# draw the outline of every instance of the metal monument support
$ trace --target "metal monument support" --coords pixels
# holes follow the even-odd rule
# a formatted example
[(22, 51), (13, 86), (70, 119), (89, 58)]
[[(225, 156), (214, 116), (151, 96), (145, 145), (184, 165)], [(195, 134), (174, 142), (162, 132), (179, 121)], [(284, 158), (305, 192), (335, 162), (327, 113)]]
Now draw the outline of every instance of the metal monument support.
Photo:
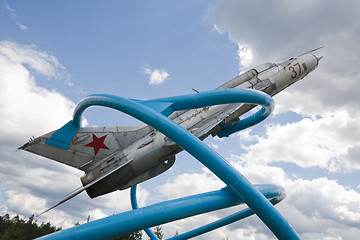
[[(170, 201), (163, 202), (142, 208), (137, 208), (136, 197), (136, 187), (132, 189), (131, 199), (134, 210), (115, 215), (42, 237), (41, 239), (107, 239), (124, 234), (195, 215), (244, 203), (250, 207), (228, 217), (176, 237), (172, 239), (187, 239), (236, 221), (255, 213), (279, 239), (299, 239), (298, 235), (273, 205), (282, 200), (284, 196), (284, 189), (273, 185), (262, 185), (256, 186), (252, 184), (238, 171), (214, 150), (209, 147), (185, 129), (167, 117), (175, 111), (185, 110), (221, 104), (238, 103), (249, 103), (263, 106), (260, 110), (248, 117), (225, 128), (219, 132), (219, 136), (227, 136), (233, 133), (258, 123), (270, 115), (274, 107), (274, 101), (269, 95), (255, 90), (245, 89), (222, 89), (181, 96), (140, 101), (111, 95), (91, 95), (81, 101), (75, 109), (73, 120), (57, 131), (54, 140), (58, 144), (67, 145), (80, 127), (81, 114), (90, 106), (101, 106), (113, 108), (132, 116), (157, 129), (197, 159), (225, 183), (227, 187), (217, 191), (187, 197)], [(156, 238), (149, 233), (152, 240)]]

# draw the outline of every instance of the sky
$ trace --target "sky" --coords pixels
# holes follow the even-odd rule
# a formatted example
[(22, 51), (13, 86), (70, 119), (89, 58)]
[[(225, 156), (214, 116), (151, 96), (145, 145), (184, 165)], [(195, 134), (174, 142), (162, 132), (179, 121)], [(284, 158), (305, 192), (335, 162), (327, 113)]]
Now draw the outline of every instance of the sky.
[[(323, 57), (317, 69), (305, 78), (274, 97), (276, 105), (273, 114), (262, 123), (223, 139), (211, 137), (204, 142), (216, 150), (253, 183), (273, 183), (286, 188), (287, 197), (276, 207), (303, 239), (357, 239), (360, 234), (360, 86), (359, 66), (360, 62), (360, 2), (355, 0), (253, 1), (118, 1), (6, 1), (0, 0), (0, 215), (6, 214), (28, 216), (39, 213), (56, 203), (73, 190), (80, 186), (81, 171), (17, 149), (32, 137), (36, 137), (58, 128), (68, 122), (77, 103), (89, 94), (100, 93), (113, 94), (128, 98), (147, 99), (193, 93), (193, 88), (199, 91), (211, 90), (230, 80), (240, 73), (266, 62), (281, 62), (321, 46), (326, 46), (315, 53)], [(145, 206), (157, 202), (221, 188), (224, 184), (187, 153), (179, 153), (173, 167), (165, 173), (138, 186), (139, 206)], [(88, 216), (93, 220), (131, 209), (129, 191), (125, 190), (92, 199), (83, 193), (57, 208), (37, 218), (37, 222), (50, 221), (55, 226), (72, 227), (76, 222), (85, 223)], [(198, 239), (274, 239), (274, 236), (256, 216), (248, 218), (199, 237)], [(127, 116), (109, 109), (93, 108), (86, 111), (83, 126), (125, 126), (143, 124)], [(181, 233), (237, 211), (240, 208), (231, 208), (163, 225), (165, 237), (170, 237), (177, 231)]]

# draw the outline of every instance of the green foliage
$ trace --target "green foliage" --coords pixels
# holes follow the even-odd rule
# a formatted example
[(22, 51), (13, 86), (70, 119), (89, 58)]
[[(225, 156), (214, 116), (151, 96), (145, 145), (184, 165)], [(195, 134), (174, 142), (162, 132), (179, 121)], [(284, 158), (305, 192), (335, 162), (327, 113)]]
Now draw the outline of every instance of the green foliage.
[[(50, 222), (46, 223), (42, 223), (38, 226), (33, 214), (28, 220), (25, 218), (21, 218), (17, 215), (12, 218), (10, 218), (9, 214), (5, 214), (4, 216), (0, 216), (0, 240), (27, 240), (37, 238), (61, 230), (61, 228), (57, 228), (51, 225)], [(112, 240), (142, 240), (142, 231), (138, 231), (133, 233), (114, 238)], [(154, 233), (159, 239), (163, 239), (164, 235), (161, 225), (154, 228)], [(78, 221), (75, 225), (76, 226), (80, 225)], [(177, 231), (174, 236), (178, 235)]]
[(120, 237), (114, 238), (111, 240), (141, 240), (142, 238), (142, 232), (140, 231), (136, 232), (130, 234), (124, 235)]
[(11, 220), (9, 214), (5, 214), (4, 216), (0, 216), (0, 240), (24, 240), (33, 239), (57, 231), (61, 230), (61, 228), (57, 228), (53, 226), (49, 223), (42, 223), (39, 227), (35, 221), (33, 214), (28, 220), (20, 218), (18, 215), (14, 216)]
[(160, 226), (156, 226), (154, 230), (154, 234), (160, 239), (163, 239), (164, 235), (163, 230), (162, 232), (162, 227)]

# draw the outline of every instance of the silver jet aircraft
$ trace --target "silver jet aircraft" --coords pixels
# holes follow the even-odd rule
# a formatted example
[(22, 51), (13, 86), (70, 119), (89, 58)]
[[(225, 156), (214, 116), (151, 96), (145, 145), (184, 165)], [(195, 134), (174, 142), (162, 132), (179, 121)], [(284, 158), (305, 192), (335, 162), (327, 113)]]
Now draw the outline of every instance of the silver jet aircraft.
[[(123, 190), (154, 177), (169, 169), (175, 163), (175, 157), (182, 149), (167, 137), (152, 127), (147, 125), (146, 126), (128, 127), (123, 126), (111, 127), (88, 127), (80, 128), (72, 139), (67, 149), (50, 145), (45, 142), (57, 131), (51, 132), (30, 141), (19, 148), (76, 168), (85, 172), (81, 179), (83, 186), (49, 210), (70, 199), (85, 190), (89, 196), (93, 198), (118, 190)], [(279, 64), (267, 63), (254, 68), (236, 77), (217, 89), (234, 88), (246, 88), (258, 90), (273, 96), (306, 76), (317, 67), (320, 59), (311, 53), (315, 50)], [(227, 104), (175, 112), (168, 117), (202, 140), (210, 135), (224, 137), (221, 131), (224, 127), (238, 121), (240, 116), (252, 109), (255, 105), (245, 104)]]

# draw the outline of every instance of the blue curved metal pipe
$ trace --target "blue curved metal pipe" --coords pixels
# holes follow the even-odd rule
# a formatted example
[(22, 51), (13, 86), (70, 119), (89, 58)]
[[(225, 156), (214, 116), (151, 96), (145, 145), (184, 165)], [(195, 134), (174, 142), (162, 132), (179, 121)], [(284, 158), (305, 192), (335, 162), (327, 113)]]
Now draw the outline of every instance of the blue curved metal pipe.
[(80, 126), (82, 113), (89, 107), (94, 106), (105, 106), (119, 110), (118, 107), (121, 107), (121, 111), (130, 115), (140, 120), (143, 119), (146, 124), (148, 119), (143, 113), (143, 107), (139, 105), (134, 104), (134, 102), (148, 107), (155, 111), (159, 112), (163, 115), (168, 116), (175, 111), (185, 110), (223, 104), (236, 103), (243, 103), (254, 104), (263, 106), (263, 108), (254, 114), (239, 122), (246, 120), (247, 124), (255, 125), (265, 119), (273, 111), (275, 104), (273, 100), (269, 95), (259, 91), (248, 89), (219, 89), (193, 94), (178, 96), (147, 100), (138, 100), (123, 98), (118, 96), (102, 94), (96, 94), (88, 96), (79, 102), (74, 111), (73, 122), (74, 126)]
[[(229, 207), (244, 203), (244, 202), (234, 197), (234, 192), (230, 187), (226, 187), (220, 190), (199, 194), (178, 199), (163, 202), (142, 208), (137, 209), (124, 212), (94, 221), (47, 235), (40, 238), (42, 240), (64, 240), (83, 239), (92, 240), (109, 239), (146, 228), (185, 218), (204, 213)], [(270, 198), (279, 196), (274, 189), (264, 188), (260, 188), (263, 194)]]
[[(138, 206), (136, 194), (137, 189), (137, 185), (131, 187), (130, 193), (131, 199), (131, 204), (133, 209), (137, 209), (139, 208)], [(144, 230), (148, 236), (149, 236), (151, 240), (159, 240), (158, 238), (150, 228), (145, 228)]]
[[(255, 213), (249, 208), (244, 209), (244, 210), (237, 212), (222, 219), (216, 221), (195, 229), (179, 235), (168, 239), (169, 240), (184, 240), (192, 238), (211, 231), (250, 216)], [(282, 201), (285, 197), (285, 190), (281, 187), (275, 185), (267, 184), (263, 184), (261, 185), (255, 185), (259, 190), (266, 198), (270, 199), (270, 202), (274, 205)], [(131, 188), (131, 202), (133, 209), (137, 209), (138, 207), (136, 195), (136, 190), (137, 188), (136, 185)], [(158, 240), (157, 236), (148, 228), (144, 229), (144, 230), (150, 238), (152, 240)]]
[[(270, 96), (258, 91), (247, 89), (223, 89), (182, 96), (143, 101), (133, 100), (111, 95), (92, 95), (82, 100), (77, 106), (74, 113), (74, 121), (67, 123), (75, 128), (79, 128), (82, 113), (90, 106), (104, 106), (116, 109), (132, 116), (155, 128), (164, 134), (197, 159), (208, 168), (236, 193), (235, 198), (244, 199), (246, 203), (259, 217), (279, 239), (300, 239), (296, 232), (276, 209), (261, 193), (256, 187), (250, 183), (247, 179), (216, 152), (182, 127), (166, 117), (174, 111), (196, 108), (220, 104), (235, 103), (249, 103), (263, 106), (259, 111), (247, 118), (238, 122), (236, 129), (244, 122), (246, 126), (254, 125), (269, 116), (274, 107), (274, 102)], [(62, 141), (61, 133), (56, 137)], [(65, 136), (67, 131), (63, 129)], [(192, 210), (196, 212), (197, 208)], [(65, 139), (69, 139), (68, 135)]]
[(173, 200), (163, 202), (142, 208), (137, 209), (124, 212), (84, 224), (47, 235), (43, 237), (39, 238), (39, 240), (64, 240), (83, 239), (90, 240), (111, 239), (115, 237), (130, 233), (147, 228), (189, 217), (208, 212), (234, 206), (243, 203), (243, 201), (238, 201), (229, 188), (219, 190), (205, 193)]

